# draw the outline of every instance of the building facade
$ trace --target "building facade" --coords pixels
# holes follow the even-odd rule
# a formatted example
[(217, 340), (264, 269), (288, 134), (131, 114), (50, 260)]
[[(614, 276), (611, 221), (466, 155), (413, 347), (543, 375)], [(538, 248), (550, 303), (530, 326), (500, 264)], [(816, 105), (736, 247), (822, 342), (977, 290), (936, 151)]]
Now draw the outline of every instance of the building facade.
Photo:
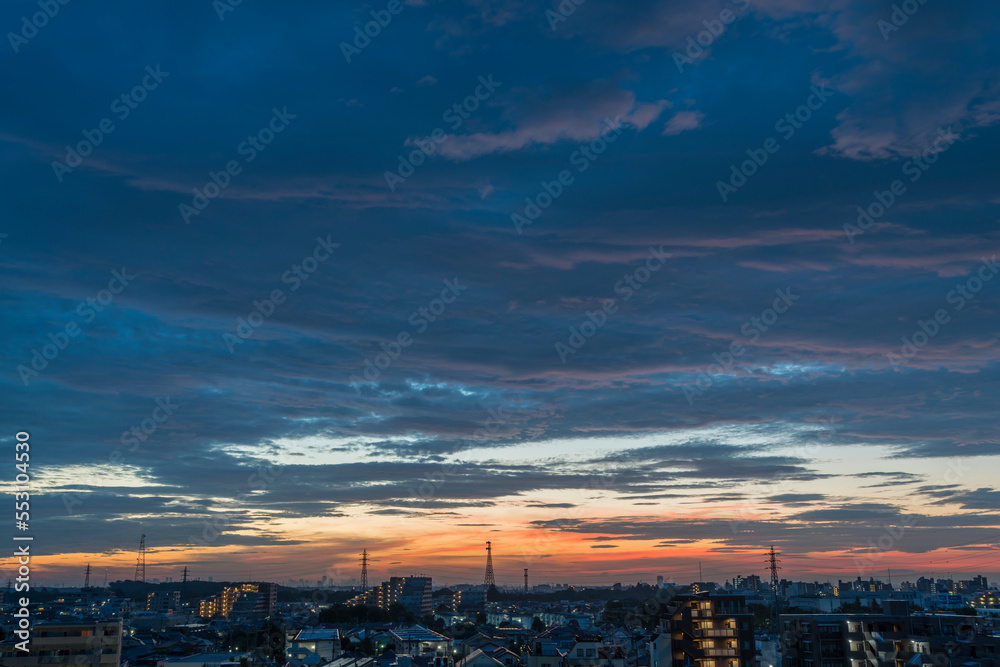
[(939, 667), (962, 665), (969, 667), (1000, 667), (1000, 637), (987, 619), (949, 614), (929, 614), (907, 615), (904, 601), (885, 601), (886, 614), (863, 614), (781, 615), (783, 654), (783, 667), (892, 667), (932, 665)]
[(697, 594), (676, 596), (671, 601), (668, 615), (661, 620), (661, 627), (670, 639), (672, 667), (753, 667), (755, 663), (755, 649), (752, 616), (747, 610), (744, 596), (736, 595)]
[(7, 667), (50, 667), (72, 665), (79, 667), (119, 667), (121, 652), (122, 620), (86, 623), (53, 623), (39, 622), (33, 629), (27, 653), (17, 650), (14, 645), (15, 639), (0, 642), (0, 663)]
[(421, 618), (432, 613), (432, 577), (414, 577), (393, 577), (389, 580), (349, 600), (347, 604), (354, 605), (373, 606), (388, 610), (393, 604), (399, 604)]
[(260, 621), (275, 615), (277, 604), (277, 585), (272, 583), (256, 582), (239, 584), (231, 587), (225, 587), (221, 593), (201, 601), (199, 605), (199, 616), (206, 618), (213, 618), (217, 617)]
[(152, 612), (165, 613), (175, 611), (180, 608), (180, 591), (153, 591), (148, 594), (146, 604), (146, 611)]

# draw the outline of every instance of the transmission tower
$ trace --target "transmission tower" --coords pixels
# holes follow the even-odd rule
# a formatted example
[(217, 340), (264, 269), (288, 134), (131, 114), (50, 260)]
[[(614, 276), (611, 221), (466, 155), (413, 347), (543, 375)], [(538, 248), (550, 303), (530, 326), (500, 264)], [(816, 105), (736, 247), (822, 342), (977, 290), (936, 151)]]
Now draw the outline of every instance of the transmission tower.
[(85, 579), (84, 588), (89, 588), (90, 584), (91, 565), (89, 562), (86, 567), (85, 574)]
[(368, 565), (369, 559), (366, 548), (365, 550), (364, 548), (361, 560), (362, 567), (361, 576), (361, 582), (362, 592), (366, 592), (368, 588)]
[(528, 593), (528, 568), (524, 568), (524, 594), (527, 595)]
[(186, 584), (188, 580), (188, 577), (189, 571), (187, 566), (185, 566), (182, 573), (182, 584)]
[(487, 560), (485, 578), (486, 589), (495, 588), (495, 580), (491, 550), (491, 541), (486, 542)]
[(142, 533), (140, 542), (134, 578), (134, 581), (145, 582), (145, 556), (146, 552), (145, 545), (145, 539), (146, 535)]
[(767, 563), (770, 573), (770, 579), (773, 596), (773, 614), (774, 622), (771, 628), (776, 629), (778, 624), (779, 608), (778, 594), (779, 584), (778, 573), (780, 560), (777, 557), (781, 554), (775, 551), (772, 544), (768, 553)]

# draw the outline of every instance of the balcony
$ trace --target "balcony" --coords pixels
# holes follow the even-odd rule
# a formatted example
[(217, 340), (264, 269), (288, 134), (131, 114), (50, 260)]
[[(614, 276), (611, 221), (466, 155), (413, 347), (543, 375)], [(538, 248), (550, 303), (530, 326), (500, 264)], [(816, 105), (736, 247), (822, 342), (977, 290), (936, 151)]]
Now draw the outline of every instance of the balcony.
[(739, 649), (735, 648), (706, 648), (702, 650), (706, 657), (739, 657)]
[(713, 618), (713, 611), (710, 609), (691, 609), (691, 618)]
[(719, 637), (728, 638), (733, 638), (737, 637), (737, 630), (734, 628), (704, 628), (694, 630), (694, 637), (703, 638)]

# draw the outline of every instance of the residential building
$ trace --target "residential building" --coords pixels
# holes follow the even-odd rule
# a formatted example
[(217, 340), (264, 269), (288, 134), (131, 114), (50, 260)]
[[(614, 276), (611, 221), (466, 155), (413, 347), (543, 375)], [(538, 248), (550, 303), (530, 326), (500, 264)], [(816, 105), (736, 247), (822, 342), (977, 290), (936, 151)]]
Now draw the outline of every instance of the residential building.
[(154, 591), (147, 594), (146, 611), (151, 612), (166, 613), (180, 609), (180, 591)]
[(671, 601), (667, 617), (661, 619), (661, 626), (671, 639), (672, 667), (754, 667), (755, 652), (752, 616), (747, 610), (745, 596), (738, 595), (702, 593), (700, 594), (675, 596)]
[(426, 655), (435, 655), (450, 656), (451, 640), (447, 637), (420, 625), (389, 631), (389, 641), (395, 645), (395, 651), (415, 656)]
[(649, 667), (672, 667), (672, 650), (670, 634), (666, 633), (654, 633), (650, 639), (648, 646), (648, 651), (649, 655), (648, 662)]
[(81, 623), (58, 623), (38, 622), (32, 630), (27, 654), (15, 648), (16, 637), (0, 642), (0, 663), (6, 667), (64, 667), (69, 664), (85, 667), (119, 667), (121, 652), (122, 620)]
[(339, 630), (324, 628), (309, 628), (287, 632), (285, 646), (286, 657), (290, 659), (304, 660), (307, 656), (312, 655), (318, 656), (324, 662), (330, 662), (341, 655), (341, 640)]
[(948, 614), (929, 614), (907, 615), (905, 601), (886, 600), (883, 604), (886, 614), (780, 615), (783, 647), (783, 667), (901, 667), (904, 663), (917, 667), (923, 665), (1000, 667), (1000, 636), (992, 636), (989, 621), (981, 618)]
[(157, 661), (157, 667), (240, 667), (242, 660), (250, 660), (252, 654), (248, 652), (230, 652), (226, 653), (204, 653), (188, 656)]
[(486, 602), (486, 590), (466, 590), (455, 592), (452, 597), (452, 608), (456, 611), (460, 609), (482, 609)]
[(417, 577), (393, 577), (389, 580), (349, 600), (348, 604), (355, 605), (376, 606), (383, 609), (388, 609), (395, 604), (399, 604), (421, 618), (432, 613), (432, 579), (428, 577)]
[(994, 591), (986, 591), (978, 594), (974, 599), (973, 605), (977, 608), (995, 608), (1000, 607), (1000, 592)]
[(206, 618), (218, 617), (259, 621), (276, 614), (277, 596), (277, 585), (272, 583), (254, 582), (225, 587), (221, 593), (201, 601), (199, 607), (199, 616)]

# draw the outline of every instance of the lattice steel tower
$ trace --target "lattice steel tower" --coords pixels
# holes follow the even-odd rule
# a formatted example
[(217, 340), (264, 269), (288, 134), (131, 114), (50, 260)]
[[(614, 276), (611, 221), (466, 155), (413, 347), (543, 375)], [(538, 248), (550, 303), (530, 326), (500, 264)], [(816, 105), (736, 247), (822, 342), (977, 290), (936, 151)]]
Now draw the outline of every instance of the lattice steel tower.
[(85, 579), (84, 588), (89, 588), (90, 584), (91, 565), (89, 562), (86, 567), (85, 574)]
[(495, 588), (495, 580), (491, 550), (491, 541), (486, 542), (487, 560), (485, 578), (485, 584), (487, 588)]
[(361, 560), (362, 567), (361, 576), (361, 582), (362, 592), (366, 592), (368, 587), (368, 570), (367, 568), (369, 560), (366, 548), (365, 550), (364, 548)]
[(134, 579), (136, 581), (145, 582), (145, 557), (146, 553), (145, 544), (145, 539), (146, 535), (142, 533), (140, 542)]
[(773, 544), (769, 550), (767, 562), (770, 573), (770, 580), (773, 596), (773, 615), (774, 623), (771, 628), (777, 628), (779, 612), (778, 601), (778, 594), (779, 584), (778, 573), (780, 560), (776, 557), (781, 554), (775, 551)]

